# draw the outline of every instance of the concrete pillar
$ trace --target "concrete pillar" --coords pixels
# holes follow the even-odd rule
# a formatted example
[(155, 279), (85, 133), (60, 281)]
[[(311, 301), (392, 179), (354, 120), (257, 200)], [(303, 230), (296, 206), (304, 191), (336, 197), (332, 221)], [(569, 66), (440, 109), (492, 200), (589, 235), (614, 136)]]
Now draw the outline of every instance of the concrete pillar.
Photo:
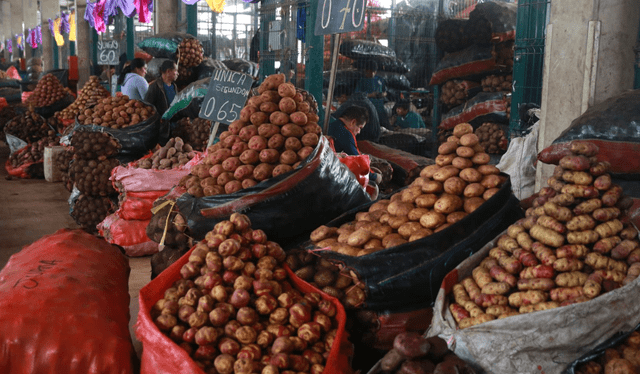
[[(2, 18), (2, 22), (0, 22), (0, 36), (2, 36), (2, 42), (6, 44), (6, 40), (11, 38), (11, 24), (9, 21), (11, 18), (11, 4), (7, 1), (0, 1), (0, 14)], [(2, 57), (9, 61), (9, 54), (5, 47), (5, 49), (2, 53)]]
[[(10, 0), (11, 8), (11, 17), (10, 21), (11, 27), (11, 36), (12, 38), (17, 34), (23, 33), (22, 0)], [(20, 49), (17, 47), (16, 40), (14, 40), (13, 60), (15, 61), (19, 58), (20, 54)]]
[(91, 54), (92, 42), (90, 25), (83, 18), (86, 8), (86, 1), (84, 0), (77, 1), (76, 22), (76, 54), (78, 57), (79, 78), (77, 86), (80, 90), (88, 80), (91, 74)]
[(156, 33), (176, 32), (178, 22), (177, 18), (179, 13), (180, 0), (158, 0), (154, 2), (154, 22)]
[(35, 28), (37, 26), (38, 22), (37, 16), (38, 4), (37, 0), (23, 0), (22, 5), (22, 17), (24, 24), (24, 47), (25, 45), (24, 54), (25, 58), (27, 61), (33, 56), (35, 51), (30, 46), (26, 41), (28, 30)]
[(54, 20), (59, 14), (60, 9), (58, 3), (55, 1), (50, 0), (40, 1), (40, 8), (42, 23), (42, 40), (44, 71), (52, 70), (55, 66), (54, 61), (53, 46), (55, 41), (50, 31), (48, 19)]
[[(633, 87), (634, 48), (638, 32), (638, 19), (640, 19), (640, 3), (636, 0), (560, 0), (551, 2), (549, 25), (547, 27), (541, 113), (541, 125), (538, 146), (538, 152), (550, 145), (573, 121), (590, 107)], [(546, 185), (546, 181), (553, 171), (553, 166), (538, 163), (536, 181), (536, 191)]]

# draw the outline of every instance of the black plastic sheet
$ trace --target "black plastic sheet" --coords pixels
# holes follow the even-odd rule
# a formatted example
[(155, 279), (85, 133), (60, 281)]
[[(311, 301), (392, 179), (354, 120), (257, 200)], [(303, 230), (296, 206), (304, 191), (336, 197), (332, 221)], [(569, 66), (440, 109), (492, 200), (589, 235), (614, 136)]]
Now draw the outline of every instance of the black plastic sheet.
[(227, 66), (229, 70), (240, 72), (251, 76), (258, 79), (259, 73), (259, 69), (256, 63), (248, 60), (237, 58), (232, 59), (224, 60), (223, 59), (222, 63)]
[(165, 113), (163, 114), (162, 119), (169, 121), (176, 122), (185, 117), (192, 118), (197, 118), (199, 114), (203, 100), (208, 90), (210, 78), (205, 78), (194, 82), (187, 86), (178, 93)]
[(147, 64), (147, 73), (145, 79), (150, 80), (157, 79), (161, 77), (160, 68), (162, 64), (166, 61), (173, 61), (173, 60), (165, 58), (152, 58)]
[(20, 83), (18, 80), (14, 79), (3, 79), (1, 80), (0, 81), (0, 88), (20, 88)]
[[(449, 227), (425, 238), (363, 256), (353, 257), (330, 251), (316, 251), (321, 257), (343, 264), (356, 272), (367, 287), (367, 298), (362, 308), (376, 310), (396, 310), (416, 304), (433, 303), (445, 276), (464, 260), (479, 250), (511, 224), (524, 216), (518, 200), (512, 193), (509, 179), (497, 193), (473, 212)], [(325, 225), (332, 227), (338, 227), (344, 223), (354, 221), (356, 213), (368, 210), (370, 203), (342, 215)]]
[(207, 57), (208, 58), (204, 58), (200, 65), (199, 65), (194, 69), (194, 73), (196, 76), (196, 80), (199, 80), (209, 78), (213, 75), (214, 70), (230, 70), (225, 64), (218, 60), (215, 60), (211, 58)]
[(356, 59), (357, 58), (376, 56), (396, 57), (396, 52), (392, 49), (376, 42), (367, 40), (357, 39), (346, 39), (341, 42), (339, 49), (339, 53), (347, 57)]
[(411, 91), (411, 83), (407, 77), (403, 74), (399, 73), (380, 71), (376, 75), (383, 79), (386, 86), (393, 89), (404, 91)]
[(34, 111), (39, 114), (46, 119), (51, 118), (57, 112), (61, 111), (66, 108), (74, 102), (75, 98), (70, 94), (66, 94), (63, 98), (48, 106), (42, 107), (34, 107)]
[(234, 211), (245, 214), (251, 219), (253, 229), (262, 229), (271, 241), (276, 241), (284, 247), (289, 243), (299, 242), (302, 236), (308, 236), (311, 231), (322, 224), (333, 219), (346, 211), (370, 202), (370, 198), (358, 182), (355, 176), (338, 158), (332, 150), (325, 138), (321, 138), (313, 153), (297, 168), (285, 174), (264, 181), (253, 187), (241, 190), (232, 194), (219, 195), (197, 198), (189, 194), (183, 194), (177, 201), (178, 210), (186, 219), (192, 237), (196, 240), (201, 240), (219, 222), (229, 218)]
[(377, 71), (392, 72), (404, 74), (409, 72), (409, 67), (403, 61), (396, 57), (392, 57), (383, 55), (373, 55), (365, 57), (360, 57), (354, 60), (353, 66), (362, 70), (366, 69), (367, 65), (370, 61), (375, 61), (379, 70)]
[[(169, 123), (160, 121), (160, 116), (154, 108), (154, 114), (146, 120), (135, 125), (126, 127), (122, 129), (117, 129), (96, 125), (81, 125), (76, 121), (74, 125), (73, 131), (87, 131), (107, 133), (117, 140), (121, 147), (119, 153), (114, 157), (124, 164), (136, 160), (143, 156), (155, 147), (159, 143), (163, 144), (168, 140), (169, 132)], [(151, 106), (149, 103), (143, 102), (146, 105)]]

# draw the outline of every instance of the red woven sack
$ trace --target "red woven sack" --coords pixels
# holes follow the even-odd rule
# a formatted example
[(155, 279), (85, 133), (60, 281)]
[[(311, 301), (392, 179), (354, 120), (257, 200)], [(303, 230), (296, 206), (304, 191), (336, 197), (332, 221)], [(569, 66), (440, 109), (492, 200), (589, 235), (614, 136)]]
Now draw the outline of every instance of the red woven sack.
[[(186, 374), (190, 373), (205, 374), (184, 350), (158, 329), (151, 317), (150, 312), (155, 303), (163, 297), (165, 290), (171, 287), (175, 281), (181, 279), (180, 270), (188, 261), (191, 253), (194, 247), (139, 291), (139, 312), (136, 324), (136, 335), (143, 345), (140, 374), (173, 374), (177, 373)], [(341, 373), (347, 374), (352, 373), (348, 358), (352, 355), (352, 345), (348, 342), (345, 330), (346, 314), (342, 305), (338, 300), (323, 293), (297, 277), (285, 265), (291, 281), (301, 292), (319, 292), (323, 298), (329, 300), (335, 305), (337, 310), (338, 332), (326, 363), (324, 373), (328, 374)]]
[(116, 214), (123, 219), (128, 220), (150, 220), (153, 215), (151, 210), (156, 199), (170, 192), (168, 191), (145, 191), (137, 192), (133, 191), (129, 192), (124, 192), (124, 198), (120, 204)]
[(0, 275), (0, 292), (3, 296), (0, 301), (0, 372), (15, 374), (48, 373), (83, 374), (130, 374), (134, 372), (135, 355), (128, 326), (129, 321), (128, 262), (119, 249), (92, 235), (80, 230), (62, 229), (51, 235), (45, 236), (12, 256)]

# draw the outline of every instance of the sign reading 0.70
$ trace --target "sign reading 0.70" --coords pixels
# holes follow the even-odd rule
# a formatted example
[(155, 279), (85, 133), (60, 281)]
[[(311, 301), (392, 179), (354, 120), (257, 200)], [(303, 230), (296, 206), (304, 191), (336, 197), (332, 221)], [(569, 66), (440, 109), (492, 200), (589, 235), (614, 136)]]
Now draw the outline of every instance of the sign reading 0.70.
[(199, 117), (213, 121), (228, 124), (240, 118), (240, 112), (246, 101), (254, 79), (248, 75), (233, 71), (216, 69), (212, 74), (207, 92), (203, 100), (199, 114)]
[(366, 5), (367, 0), (318, 0), (318, 8), (316, 14), (315, 35), (322, 35), (343, 33), (363, 30)]

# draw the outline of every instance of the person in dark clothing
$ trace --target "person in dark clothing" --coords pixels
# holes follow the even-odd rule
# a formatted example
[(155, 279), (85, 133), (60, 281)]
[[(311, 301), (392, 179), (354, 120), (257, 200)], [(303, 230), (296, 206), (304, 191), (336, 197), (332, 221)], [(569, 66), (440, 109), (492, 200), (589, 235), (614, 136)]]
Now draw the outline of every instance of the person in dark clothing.
[(169, 107), (177, 92), (177, 87), (175, 83), (178, 76), (177, 67), (174, 61), (168, 60), (162, 63), (159, 70), (161, 76), (148, 86), (149, 88), (145, 97), (145, 101), (155, 106), (157, 111), (161, 116)]
[[(366, 140), (374, 142), (378, 142), (381, 135), (380, 126), (390, 127), (387, 116), (385, 115), (382, 122), (376, 108), (366, 95), (364, 92), (355, 92), (345, 101), (338, 108), (332, 116), (335, 118), (340, 118), (346, 109), (354, 105), (364, 107), (368, 112), (368, 118), (367, 125), (356, 137), (357, 140)], [(341, 92), (336, 92), (336, 97), (340, 97)]]

